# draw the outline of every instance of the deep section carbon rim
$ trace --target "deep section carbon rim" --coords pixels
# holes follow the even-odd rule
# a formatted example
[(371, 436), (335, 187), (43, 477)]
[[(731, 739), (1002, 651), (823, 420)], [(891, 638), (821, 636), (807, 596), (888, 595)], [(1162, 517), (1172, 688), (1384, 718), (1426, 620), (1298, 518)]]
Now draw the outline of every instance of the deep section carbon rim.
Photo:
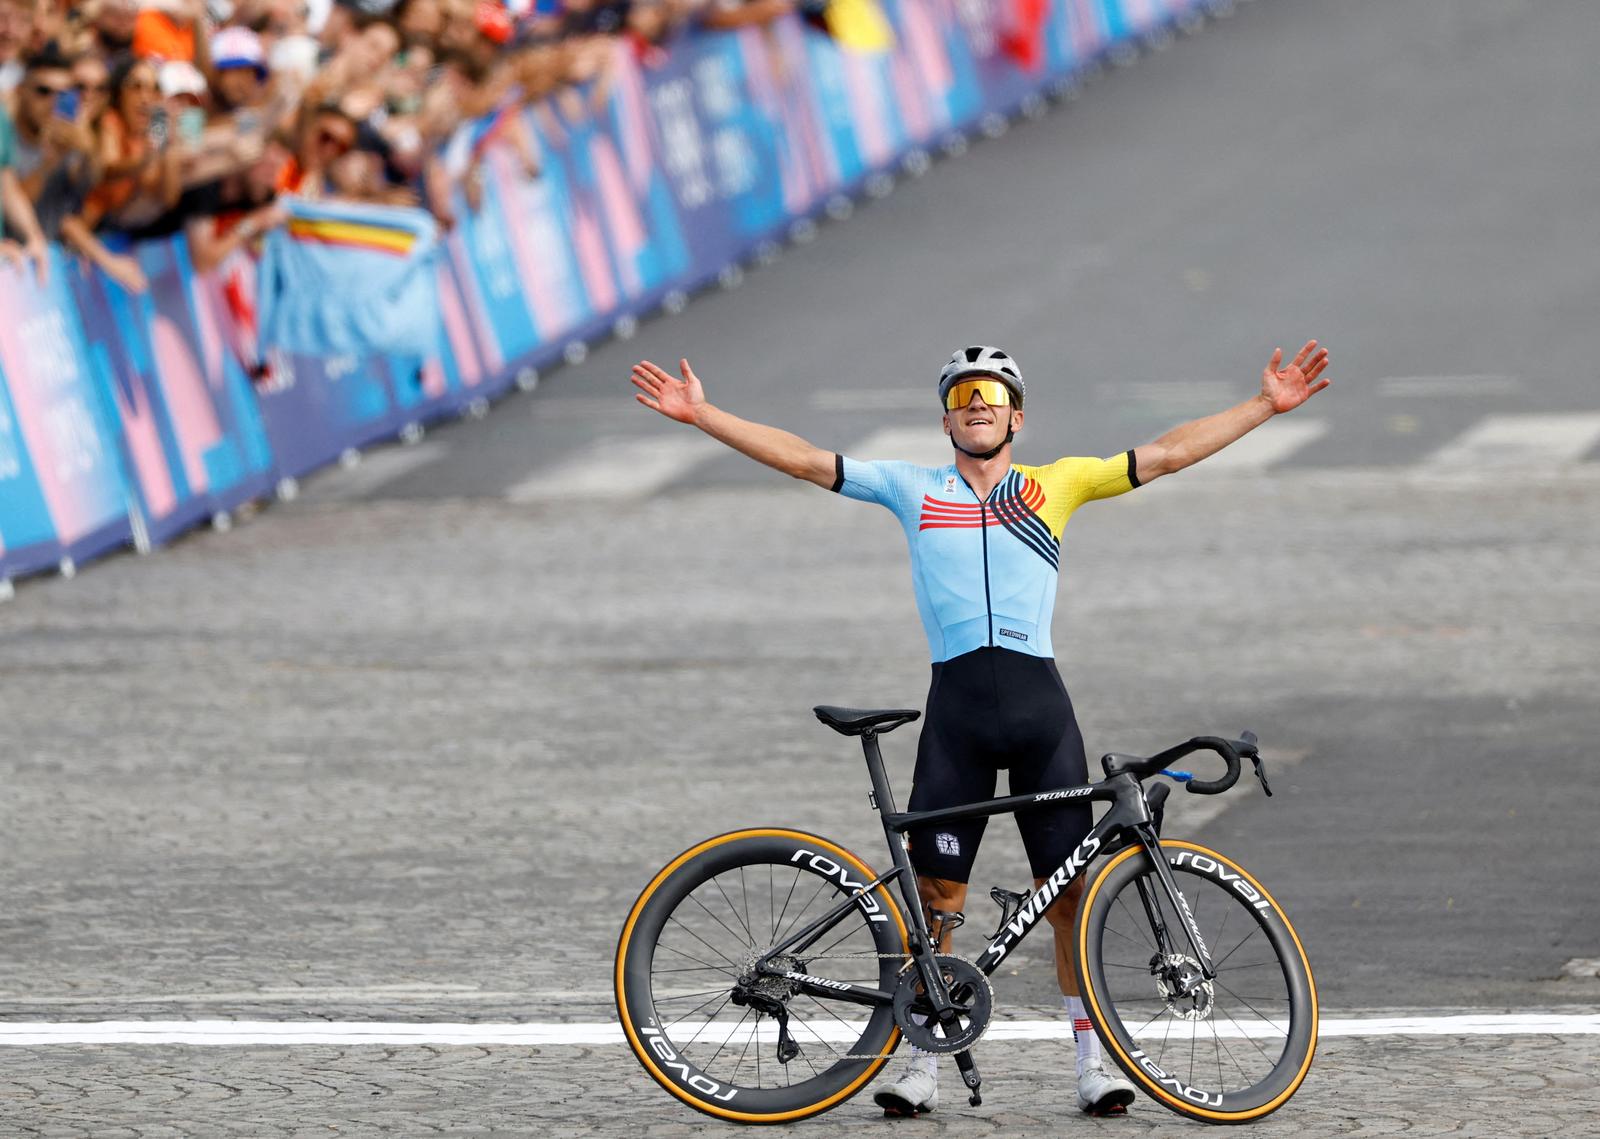
[[(1239, 1122), (1264, 1116), (1281, 1105), (1303, 1080), (1316, 1042), (1315, 988), (1298, 939), (1273, 899), (1236, 865), (1214, 852), (1186, 843), (1162, 844), (1178, 886), (1211, 957), (1217, 976), (1204, 981), (1183, 921), (1138, 849), (1114, 860), (1092, 888), (1079, 938), (1084, 951), (1080, 969), (1094, 1014), (1113, 1041), (1113, 1058), (1155, 1098), (1179, 1113), (1211, 1122)], [(1159, 913), (1167, 938), (1158, 937), (1151, 911)]]
[[(617, 1001), (635, 1053), (657, 1081), (693, 1107), (724, 1118), (764, 1122), (803, 1118), (843, 1101), (867, 1083), (899, 1040), (888, 1005), (876, 1008), (815, 996), (780, 976), (763, 977), (754, 984), (756, 1000), (740, 999), (739, 982), (768, 949), (820, 918), (872, 877), (866, 866), (832, 842), (791, 830), (741, 831), (702, 843), (669, 866), (640, 896), (619, 943)], [(893, 902), (882, 888), (871, 893), (809, 947), (775, 960), (785, 970), (828, 981), (888, 991), (905, 959), (905, 926)], [(786, 1038), (772, 1009), (775, 1002), (786, 1013)]]

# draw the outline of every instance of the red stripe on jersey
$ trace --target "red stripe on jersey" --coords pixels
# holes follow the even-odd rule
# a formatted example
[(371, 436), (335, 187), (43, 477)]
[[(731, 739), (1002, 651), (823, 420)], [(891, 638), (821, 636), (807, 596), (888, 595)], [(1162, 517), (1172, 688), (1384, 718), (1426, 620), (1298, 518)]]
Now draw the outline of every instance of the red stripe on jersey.
[(934, 528), (964, 528), (1023, 521), (1035, 515), (1046, 499), (1042, 486), (1034, 479), (1027, 479), (1018, 494), (986, 503), (954, 503), (937, 500), (925, 494), (919, 521), (919, 530)]

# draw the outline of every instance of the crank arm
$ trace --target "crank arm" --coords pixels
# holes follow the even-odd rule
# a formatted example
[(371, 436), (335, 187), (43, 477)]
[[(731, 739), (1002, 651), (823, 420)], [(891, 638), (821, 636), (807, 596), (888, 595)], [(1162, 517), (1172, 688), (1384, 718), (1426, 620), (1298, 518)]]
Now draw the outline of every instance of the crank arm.
[(969, 1090), (969, 1104), (976, 1107), (981, 1105), (982, 1101), (980, 1092), (981, 1078), (970, 1051), (963, 1051), (955, 1054), (955, 1059), (963, 1081)]

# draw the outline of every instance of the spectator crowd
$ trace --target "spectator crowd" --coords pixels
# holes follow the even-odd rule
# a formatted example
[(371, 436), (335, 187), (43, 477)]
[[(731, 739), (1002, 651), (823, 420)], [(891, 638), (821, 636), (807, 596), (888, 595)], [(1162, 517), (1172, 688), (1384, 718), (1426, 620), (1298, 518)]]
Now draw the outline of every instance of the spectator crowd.
[(566, 124), (604, 103), (619, 54), (630, 52), (647, 66), (663, 59), (672, 39), (693, 28), (768, 24), (808, 0), (216, 0), (95, 0), (79, 5), (47, 0), (0, 0), (0, 260), (28, 260), (41, 278), (48, 272), (47, 242), (60, 242), (133, 292), (148, 286), (131, 246), (144, 239), (186, 232), (195, 268), (206, 271), (285, 220), (279, 194), (422, 206), (448, 229), (456, 200), (477, 207), (479, 165), (490, 144), (508, 146), (530, 176), (538, 175), (538, 151), (520, 111), (531, 107), (547, 137), (559, 139)]

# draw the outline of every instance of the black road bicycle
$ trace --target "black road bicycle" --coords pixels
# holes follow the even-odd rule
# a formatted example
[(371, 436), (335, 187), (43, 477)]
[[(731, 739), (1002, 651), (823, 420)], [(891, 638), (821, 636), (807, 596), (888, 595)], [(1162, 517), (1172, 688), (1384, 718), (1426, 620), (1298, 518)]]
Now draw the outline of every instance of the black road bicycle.
[[(783, 827), (744, 829), (705, 840), (676, 857), (648, 883), (627, 917), (616, 952), (615, 987), (619, 1014), (632, 1050), (649, 1073), (674, 1096), (702, 1112), (736, 1122), (775, 1123), (802, 1119), (839, 1105), (871, 1082), (903, 1038), (932, 1053), (953, 1054), (974, 1106), (980, 1103), (980, 1077), (970, 1051), (990, 1023), (994, 1002), (989, 979), (1073, 881), (1097, 867), (1082, 896), (1075, 931), (1076, 968), (1084, 1005), (1108, 1055), (1153, 1099), (1183, 1116), (1213, 1124), (1260, 1120), (1289, 1100), (1308, 1073), (1317, 1040), (1316, 990), (1305, 951), (1278, 903), (1254, 877), (1227, 857), (1196, 844), (1159, 838), (1160, 817), (1171, 784), (1140, 782), (1162, 773), (1184, 782), (1192, 794), (1219, 794), (1235, 785), (1246, 756), (1270, 796), (1255, 738), (1197, 737), (1150, 757), (1105, 754), (1105, 781), (917, 813), (895, 811), (877, 736), (920, 717), (916, 711), (816, 707), (818, 719), (843, 734), (860, 736), (893, 867), (883, 875), (831, 840)], [(939, 952), (918, 898), (905, 835), (914, 826), (1021, 811), (1065, 800), (1107, 801), (1103, 816), (1069, 858), (1032, 894), (993, 890), (1000, 921), (977, 962)], [(1168, 766), (1197, 751), (1214, 751), (1228, 763), (1223, 778), (1205, 782)]]

